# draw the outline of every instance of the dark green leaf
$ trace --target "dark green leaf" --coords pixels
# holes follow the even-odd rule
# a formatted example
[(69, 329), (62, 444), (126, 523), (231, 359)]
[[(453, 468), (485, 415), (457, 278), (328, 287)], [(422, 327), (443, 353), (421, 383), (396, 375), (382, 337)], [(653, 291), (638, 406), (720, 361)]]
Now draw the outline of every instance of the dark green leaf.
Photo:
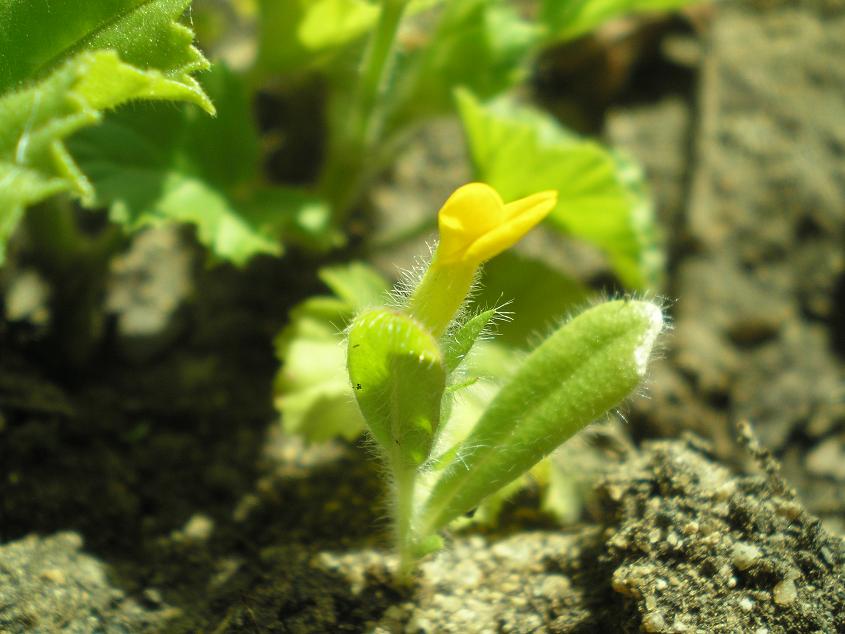
[(3, 260), (5, 243), (19, 222), (26, 207), (66, 190), (90, 204), (94, 190), (67, 150), (63, 142), (75, 132), (99, 122), (103, 111), (131, 100), (179, 100), (192, 102), (213, 113), (211, 102), (190, 74), (207, 66), (207, 61), (191, 46), (192, 32), (176, 22), (190, 0), (81, 0), (77, 2), (31, 2), (27, 0), (11, 0), (0, 4), (0, 103), (0, 264)]
[(540, 32), (535, 26), (523, 20), (511, 4), (502, 0), (464, 0), (446, 4), (435, 31), (428, 41), (410, 50), (401, 58), (394, 75), (396, 81), (387, 94), (389, 117), (388, 130), (392, 131), (423, 118), (451, 111), (453, 107), (453, 90), (462, 85), (485, 98), (500, 93), (526, 77), (531, 53)]

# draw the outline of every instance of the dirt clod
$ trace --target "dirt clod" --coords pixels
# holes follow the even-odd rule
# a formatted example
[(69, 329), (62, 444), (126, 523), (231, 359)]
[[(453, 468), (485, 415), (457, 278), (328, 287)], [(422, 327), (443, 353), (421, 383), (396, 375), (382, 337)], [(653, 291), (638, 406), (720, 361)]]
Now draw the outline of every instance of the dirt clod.
[[(809, 513), (783, 513), (783, 508), (795, 509), (796, 501), (778, 489), (768, 476), (736, 476), (714, 463), (695, 446), (678, 441), (647, 443), (642, 454), (621, 467), (600, 486), (606, 490), (626, 489), (621, 501), (607, 494), (605, 512), (618, 537), (608, 541), (606, 558), (613, 564), (612, 588), (641, 618), (640, 625), (644, 631), (672, 631), (661, 618), (669, 614), (695, 631), (718, 632), (751, 632), (763, 627), (773, 632), (845, 632), (845, 552), (842, 540), (827, 533)], [(654, 526), (662, 527), (667, 535), (694, 522), (704, 530), (687, 533), (676, 544), (667, 539), (654, 540)], [(721, 503), (726, 489), (734, 491)]]

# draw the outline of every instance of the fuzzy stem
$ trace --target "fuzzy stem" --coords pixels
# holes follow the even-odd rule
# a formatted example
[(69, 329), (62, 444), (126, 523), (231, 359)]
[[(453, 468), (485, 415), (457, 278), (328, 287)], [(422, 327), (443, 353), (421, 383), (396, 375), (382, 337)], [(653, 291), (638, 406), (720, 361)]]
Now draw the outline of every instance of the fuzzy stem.
[(393, 491), (394, 497), (394, 525), (396, 545), (399, 557), (398, 579), (403, 580), (408, 580), (416, 562), (415, 549), (415, 541), (412, 529), (412, 524), (414, 505), (414, 494), (417, 469), (406, 467), (395, 467)]
[(356, 136), (363, 140), (365, 144), (369, 141), (376, 101), (383, 88), (387, 73), (388, 62), (399, 26), (406, 4), (406, 0), (382, 0), (382, 6), (377, 25), (368, 47), (364, 60), (364, 66), (357, 103), (354, 109), (353, 128), (357, 132)]
[(476, 264), (460, 264), (445, 266), (438, 265), (436, 255), (434, 260), (410, 298), (408, 312), (430, 330), (435, 337), (442, 336), (469, 294), (478, 268)]

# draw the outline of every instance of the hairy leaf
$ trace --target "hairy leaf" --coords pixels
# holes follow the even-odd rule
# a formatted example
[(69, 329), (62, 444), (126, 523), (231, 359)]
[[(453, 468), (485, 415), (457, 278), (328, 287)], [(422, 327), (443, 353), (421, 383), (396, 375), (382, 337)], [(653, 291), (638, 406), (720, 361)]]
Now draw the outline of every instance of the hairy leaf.
[(530, 107), (518, 107), (506, 100), (484, 105), (467, 91), (458, 91), (458, 102), (473, 161), (479, 178), (493, 186), (508, 201), (540, 190), (553, 189), (558, 190), (558, 204), (547, 220), (559, 230), (594, 244), (607, 253), (611, 263), (622, 282), (633, 289), (652, 288), (659, 285), (662, 274), (663, 259), (657, 235), (657, 226), (641, 172), (635, 164), (614, 154), (595, 142), (579, 138), (563, 129), (554, 119)]
[(642, 380), (654, 341), (662, 327), (661, 309), (647, 302), (620, 300), (599, 305), (583, 313), (561, 328), (530, 354), (511, 380), (505, 384), (468, 436), (453, 450), (454, 457), (436, 481), (418, 520), (417, 530), (423, 535), (433, 532), (479, 504), (482, 500), (524, 473), (572, 435), (626, 397)]
[(396, 311), (384, 308), (367, 311), (356, 317), (349, 330), (347, 353), (349, 376), (359, 406), (374, 438), (384, 450), (395, 469), (419, 466), (428, 459), (440, 417), (441, 399), (445, 386), (446, 372), (438, 343), (431, 333), (414, 319)]
[(444, 355), (444, 360), (446, 367), (450, 372), (456, 369), (466, 357), (487, 326), (497, 315), (497, 309), (488, 309), (474, 316), (461, 325), (450, 337)]
[(583, 306), (590, 294), (586, 287), (561, 273), (542, 260), (511, 249), (498, 256), (486, 264), (484, 270), (484, 284), (474, 297), (476, 302), (482, 305), (493, 305), (507, 301), (506, 310), (514, 314), (516, 318), (500, 325), (497, 329), (496, 343), (525, 349), (539, 337), (551, 331), (559, 322), (561, 316), (571, 313), (575, 307)]

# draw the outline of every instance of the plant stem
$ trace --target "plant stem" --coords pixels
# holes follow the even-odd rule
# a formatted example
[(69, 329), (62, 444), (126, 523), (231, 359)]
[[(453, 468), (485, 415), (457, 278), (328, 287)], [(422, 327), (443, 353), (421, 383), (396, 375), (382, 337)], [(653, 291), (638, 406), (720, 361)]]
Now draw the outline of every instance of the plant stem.
[(411, 296), (407, 310), (437, 337), (442, 336), (462, 306), (472, 286), (478, 268), (477, 264), (452, 265), (447, 267), (441, 267), (437, 263), (435, 254), (435, 259), (424, 274), (423, 278)]
[(367, 144), (371, 141), (369, 137), (373, 127), (373, 115), (377, 99), (383, 88), (387, 73), (388, 62), (407, 0), (383, 0), (379, 19), (365, 55), (358, 99), (354, 110), (353, 127), (357, 129), (357, 136)]
[(408, 580), (416, 562), (415, 549), (415, 540), (412, 531), (412, 521), (414, 505), (414, 493), (417, 470), (415, 467), (399, 467), (394, 469), (395, 479), (393, 485), (394, 501), (395, 535), (397, 551), (399, 555), (398, 579)]
[(112, 224), (95, 237), (85, 235), (77, 226), (74, 209), (67, 199), (57, 198), (32, 207), (26, 215), (25, 223), (32, 250), (36, 256), (41, 272), (50, 280), (54, 290), (51, 299), (51, 312), (54, 316), (53, 332), (56, 342), (54, 347), (64, 363), (77, 367), (85, 366), (93, 354), (102, 334), (104, 315), (101, 302), (111, 258), (125, 241), (119, 228)]
[(377, 103), (387, 78), (390, 59), (399, 25), (408, 0), (382, 0), (380, 14), (364, 55), (358, 89), (347, 110), (334, 122), (338, 133), (322, 176), (320, 186), (321, 191), (332, 206), (335, 223), (341, 222), (354, 203), (364, 179), (368, 156), (378, 132), (378, 112)]

